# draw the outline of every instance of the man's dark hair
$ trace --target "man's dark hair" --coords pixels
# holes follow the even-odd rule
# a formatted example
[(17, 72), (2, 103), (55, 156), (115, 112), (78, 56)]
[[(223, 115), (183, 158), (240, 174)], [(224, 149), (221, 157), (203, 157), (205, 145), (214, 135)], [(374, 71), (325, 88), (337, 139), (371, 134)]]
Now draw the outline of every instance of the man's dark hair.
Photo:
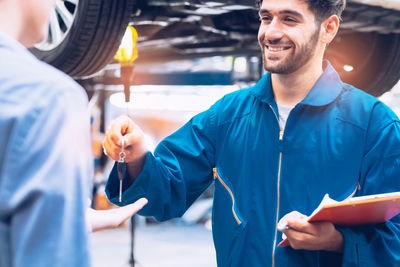
[[(342, 13), (345, 8), (346, 4), (346, 0), (298, 0), (308, 3), (309, 10), (314, 13), (317, 22), (321, 22), (323, 21), (332, 15), (337, 15), (340, 19), (342, 14)], [(259, 8), (264, 0), (256, 0), (256, 3)]]

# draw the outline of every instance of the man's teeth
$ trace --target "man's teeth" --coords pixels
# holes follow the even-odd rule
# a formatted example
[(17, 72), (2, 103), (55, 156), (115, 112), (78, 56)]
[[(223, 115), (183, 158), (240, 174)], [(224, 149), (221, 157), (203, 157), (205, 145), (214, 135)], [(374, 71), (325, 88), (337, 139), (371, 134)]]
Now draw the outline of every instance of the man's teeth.
[(268, 49), (273, 52), (277, 52), (282, 51), (288, 49), (287, 47), (272, 47), (268, 46)]

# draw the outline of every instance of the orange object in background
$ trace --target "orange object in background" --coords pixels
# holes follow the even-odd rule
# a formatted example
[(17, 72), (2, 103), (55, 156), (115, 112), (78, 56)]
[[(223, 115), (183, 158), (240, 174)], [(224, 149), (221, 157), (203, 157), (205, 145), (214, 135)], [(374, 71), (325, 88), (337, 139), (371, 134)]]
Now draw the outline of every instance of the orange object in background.
[(117, 207), (116, 206), (108, 201), (107, 196), (104, 194), (96, 194), (95, 199), (95, 204), (96, 210), (105, 210), (113, 208)]
[(114, 57), (120, 64), (121, 79), (124, 86), (125, 102), (130, 103), (130, 88), (131, 82), (133, 75), (133, 62), (138, 58), (137, 41), (138, 35), (136, 29), (132, 26), (128, 25), (126, 31), (122, 39), (121, 44)]

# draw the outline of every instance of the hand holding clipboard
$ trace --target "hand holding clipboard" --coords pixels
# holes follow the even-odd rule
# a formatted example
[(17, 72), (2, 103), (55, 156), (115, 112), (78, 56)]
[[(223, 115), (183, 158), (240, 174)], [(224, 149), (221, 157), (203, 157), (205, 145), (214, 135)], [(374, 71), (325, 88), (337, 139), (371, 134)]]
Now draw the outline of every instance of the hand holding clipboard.
[[(371, 195), (351, 198), (340, 202), (338, 202), (330, 198), (328, 194), (326, 194), (318, 207), (307, 219), (308, 222), (329, 221), (340, 226), (350, 226), (366, 224), (377, 224), (389, 220), (400, 212), (400, 192), (393, 192), (395, 193), (390, 193)], [(278, 247), (287, 246), (289, 245), (288, 239), (284, 239), (278, 245)]]

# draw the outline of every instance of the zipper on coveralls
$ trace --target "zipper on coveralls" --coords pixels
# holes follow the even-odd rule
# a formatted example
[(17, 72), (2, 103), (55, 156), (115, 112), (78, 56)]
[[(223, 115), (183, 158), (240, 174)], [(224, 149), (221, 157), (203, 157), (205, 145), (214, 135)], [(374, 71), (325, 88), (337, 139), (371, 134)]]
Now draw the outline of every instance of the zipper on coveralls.
[[(282, 151), (280, 151), (279, 154), (278, 172), (277, 183), (277, 199), (276, 216), (276, 220), (274, 238), (272, 256), (272, 267), (274, 267), (275, 263), (275, 252), (277, 240), (277, 227), (279, 218), (280, 200), (280, 181), (281, 171), (282, 155)], [(280, 143), (283, 139), (284, 134), (284, 130), (280, 130), (279, 135), (279, 141)], [(279, 126), (279, 119), (276, 113), (271, 105), (269, 105), (269, 106), (273, 112), (277, 121)]]
[(235, 199), (232, 191), (221, 178), (219, 174), (218, 173), (217, 168), (213, 168), (213, 173), (215, 181), (216, 180), (218, 179), (219, 181), (225, 188), (228, 192), (231, 198), (232, 202), (232, 212), (235, 219), (238, 225), (241, 225), (242, 223), (242, 221), (238, 218), (240, 217), (236, 214), (235, 207)]
[[(275, 254), (277, 239), (277, 227), (279, 220), (280, 199), (280, 181), (281, 171), (282, 155), (282, 151), (280, 151), (279, 154), (278, 172), (277, 183), (277, 203), (276, 216), (276, 220), (274, 238), (272, 256), (272, 267), (276, 266), (275, 265)], [(353, 197), (357, 191), (361, 188), (359, 181), (356, 187), (356, 188), (352, 194), (347, 198), (346, 199)], [(283, 139), (284, 134), (284, 130), (280, 130), (279, 135), (279, 141), (280, 143)], [(276, 113), (271, 105), (269, 105), (269, 106), (274, 114), (276, 119), (279, 125), (279, 119)]]

